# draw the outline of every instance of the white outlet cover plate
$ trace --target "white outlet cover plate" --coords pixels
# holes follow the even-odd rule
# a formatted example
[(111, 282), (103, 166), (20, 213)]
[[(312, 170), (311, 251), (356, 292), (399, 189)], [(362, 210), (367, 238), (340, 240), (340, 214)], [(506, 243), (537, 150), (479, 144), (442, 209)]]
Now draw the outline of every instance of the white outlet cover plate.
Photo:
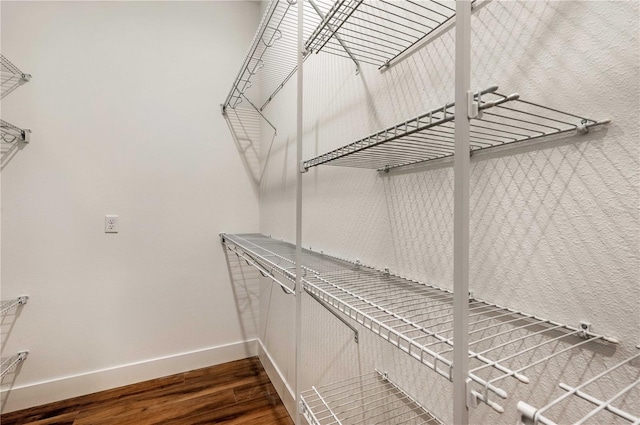
[(119, 229), (119, 216), (117, 215), (105, 215), (105, 233), (118, 233)]

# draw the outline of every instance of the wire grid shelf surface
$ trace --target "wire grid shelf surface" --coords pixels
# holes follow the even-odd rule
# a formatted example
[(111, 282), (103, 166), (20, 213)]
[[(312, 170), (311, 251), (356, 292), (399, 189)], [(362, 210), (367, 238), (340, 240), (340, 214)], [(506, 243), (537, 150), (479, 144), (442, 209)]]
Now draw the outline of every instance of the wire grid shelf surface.
[(14, 369), (23, 361), (27, 358), (28, 352), (24, 351), (10, 357), (2, 358), (1, 362), (0, 371), (0, 379), (3, 379), (7, 375)]
[[(453, 293), (447, 290), (397, 276), (390, 273), (303, 249), (304, 289), (449, 380), (453, 378)], [(506, 379), (514, 379), (528, 384), (527, 370), (587, 344), (602, 343), (617, 343), (615, 339), (592, 333), (586, 328), (575, 328), (477, 299), (471, 297), (469, 307), (469, 339), (470, 377), (475, 384), (472, 394), (476, 399), (485, 403), (498, 412), (504, 412), (503, 407), (495, 400), (509, 396), (499, 385)], [(295, 245), (258, 235), (223, 235), (227, 245), (242, 243), (242, 247), (263, 269), (263, 274), (276, 272), (285, 275), (291, 281), (295, 280)]]
[(19, 306), (19, 305), (23, 305), (27, 303), (28, 297), (26, 296), (22, 296), (15, 299), (3, 301), (0, 302), (0, 315), (4, 315), (13, 309)]
[[(271, 0), (264, 14), (241, 68), (223, 105), (223, 110), (229, 108), (234, 109), (245, 101), (249, 102), (259, 110), (263, 110), (295, 72), (297, 68), (297, 29), (298, 9), (297, 2), (285, 0)], [(305, 34), (310, 34), (313, 28), (320, 22), (320, 16), (307, 0), (304, 5)]]
[(375, 65), (381, 68), (387, 66), (402, 54), (455, 16), (455, 3), (450, 1), (416, 0), (371, 1), (355, 0), (337, 0), (305, 43), (306, 50), (317, 53), (322, 51), (342, 56), (354, 57), (359, 62)]
[(3, 76), (3, 80), (6, 78), (17, 77), (25, 80), (29, 80), (32, 76), (23, 72), (3, 55), (0, 53), (0, 69)]
[[(455, 148), (455, 103), (448, 103), (443, 106), (416, 117), (304, 162), (305, 169), (322, 164), (341, 166), (384, 170), (453, 156)], [(506, 95), (499, 94), (495, 85), (476, 94), (473, 99), (479, 103), (480, 115), (471, 121), (471, 152), (522, 142), (573, 132), (586, 133), (591, 127), (608, 123), (609, 120), (599, 121), (565, 112), (520, 99), (518, 94)]]
[(327, 425), (334, 424), (353, 425), (360, 424), (364, 425), (385, 424), (443, 424), (421, 406), (412, 398), (394, 384), (384, 375), (376, 371), (369, 374), (314, 388), (301, 393), (302, 411), (306, 419), (313, 425)]
[[(295, 260), (295, 245), (281, 241), (259, 234), (241, 234), (237, 235), (223, 234), (222, 239), (227, 250), (258, 269), (263, 276), (271, 278), (281, 285), (286, 292), (293, 293), (293, 288), (292, 284), (295, 280), (296, 265)], [(333, 270), (349, 270), (357, 266), (355, 263), (333, 257), (325, 254), (303, 249), (302, 257), (304, 275), (324, 273)], [(276, 274), (285, 277), (290, 284), (280, 282), (275, 279)]]
[(0, 137), (3, 143), (13, 143), (17, 141), (29, 142), (30, 138), (30, 130), (20, 128), (4, 120), (0, 120)]
[[(579, 419), (573, 422), (576, 425), (587, 423), (611, 423), (620, 418), (625, 423), (640, 424), (640, 353), (637, 353), (599, 374), (574, 387), (563, 383), (559, 385), (566, 393), (539, 409), (533, 407), (522, 401), (518, 403), (519, 416), (519, 424), (536, 424), (556, 425), (555, 421), (551, 419), (555, 410), (561, 412), (574, 397), (583, 401), (586, 407), (584, 415)], [(603, 386), (609, 386), (613, 389), (604, 401), (590, 394), (590, 388), (600, 393)], [(631, 405), (631, 409), (620, 408), (620, 406), (627, 407)]]

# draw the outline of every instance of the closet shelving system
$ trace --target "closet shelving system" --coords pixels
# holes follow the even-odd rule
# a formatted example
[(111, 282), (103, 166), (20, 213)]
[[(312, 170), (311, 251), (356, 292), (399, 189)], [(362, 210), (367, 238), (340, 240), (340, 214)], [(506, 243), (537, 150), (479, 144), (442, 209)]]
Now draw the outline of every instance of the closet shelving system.
[[(3, 55), (0, 53), (0, 72), (2, 79), (2, 97), (11, 92), (15, 86), (23, 82), (27, 82), (31, 80), (31, 75), (23, 72)], [(30, 142), (30, 136), (31, 130), (18, 127), (0, 118), (0, 137), (2, 142), (10, 144), (18, 141), (26, 143)], [(6, 358), (2, 358), (0, 374), (0, 379), (2, 379), (28, 357), (28, 351), (22, 351), (14, 355)], [(28, 296), (20, 296), (14, 299), (2, 301), (0, 305), (0, 315), (3, 319), (9, 312), (26, 304), (28, 300)]]
[[(234, 253), (291, 294), (302, 289), (331, 312), (331, 307), (411, 356), (455, 384), (456, 378), (453, 373), (454, 335), (457, 320), (454, 292), (373, 268), (256, 234), (239, 235), (221, 234), (225, 252)], [(454, 101), (334, 150), (302, 162), (300, 173), (320, 165), (327, 165), (374, 169), (382, 171), (454, 156), (456, 141), (456, 116), (468, 119), (469, 155), (483, 150), (589, 132), (592, 128), (608, 124), (610, 120), (596, 120), (521, 99), (519, 94), (503, 95), (493, 86), (477, 92), (465, 91), (465, 106), (457, 108)], [(579, 347), (619, 343), (615, 339), (591, 332), (589, 322), (571, 326), (470, 297), (468, 301), (468, 383), (463, 383), (467, 393), (467, 408), (483, 402), (498, 412), (505, 411), (499, 401), (509, 396), (501, 385), (507, 378), (528, 384), (527, 371)], [(304, 32), (304, 57), (322, 51), (350, 58), (359, 68), (360, 62), (374, 65), (383, 70), (440, 33), (456, 20), (455, 10), (438, 2), (337, 0), (326, 12), (319, 11), (320, 22), (309, 34), (307, 26)], [(373, 374), (313, 389), (300, 393), (300, 411), (310, 423), (386, 423), (388, 416), (366, 416), (368, 395), (350, 387), (351, 383), (377, 381)], [(597, 406), (577, 422), (583, 422), (604, 411), (638, 425), (637, 416), (612, 405), (613, 401), (638, 388), (638, 381), (632, 382), (604, 402), (583, 390), (598, 379), (610, 377), (619, 368), (635, 360), (635, 356), (575, 387), (559, 384), (568, 393), (543, 408), (536, 409), (523, 402), (518, 405), (522, 423), (554, 423), (545, 414), (550, 408), (575, 397)], [(254, 47), (264, 34), (265, 20), (282, 2), (272, 1), (241, 71), (223, 108), (223, 114), (244, 98), (246, 83), (264, 64), (254, 56)], [(411, 400), (397, 414), (408, 414), (415, 407), (426, 423), (440, 422), (384, 376), (395, 392)], [(471, 15), (465, 11), (461, 26), (468, 31)], [(456, 40), (456, 48), (470, 49), (470, 43)], [(274, 95), (270, 95), (261, 108), (253, 107), (259, 114)], [(388, 402), (395, 407), (398, 398)], [(282, 80), (287, 81), (296, 68)], [(351, 399), (342, 398), (351, 392)]]
[[(0, 68), (2, 79), (2, 97), (11, 92), (16, 85), (22, 82), (27, 82), (31, 80), (31, 75), (23, 72), (3, 55), (0, 54)], [(17, 141), (29, 143), (31, 130), (18, 127), (4, 120), (0, 120), (0, 137), (4, 143), (13, 143)]]
[[(28, 351), (22, 351), (13, 356), (2, 358), (0, 373), (0, 379), (2, 379), (28, 357)], [(20, 296), (15, 299), (3, 301), (0, 304), (0, 316), (3, 317), (11, 311), (21, 306), (26, 304), (28, 300), (28, 296)]]

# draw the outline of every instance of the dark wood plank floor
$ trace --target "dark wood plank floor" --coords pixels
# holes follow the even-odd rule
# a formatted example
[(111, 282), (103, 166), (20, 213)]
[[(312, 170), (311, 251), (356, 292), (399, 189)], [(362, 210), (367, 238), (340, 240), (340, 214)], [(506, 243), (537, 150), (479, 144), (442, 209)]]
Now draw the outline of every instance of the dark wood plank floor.
[(31, 424), (36, 425), (144, 425), (161, 424), (184, 425), (218, 424), (233, 425), (247, 424), (256, 425), (294, 425), (257, 357), (247, 359), (241, 360), (144, 382), (23, 410), (4, 414), (0, 418), (1, 425)]

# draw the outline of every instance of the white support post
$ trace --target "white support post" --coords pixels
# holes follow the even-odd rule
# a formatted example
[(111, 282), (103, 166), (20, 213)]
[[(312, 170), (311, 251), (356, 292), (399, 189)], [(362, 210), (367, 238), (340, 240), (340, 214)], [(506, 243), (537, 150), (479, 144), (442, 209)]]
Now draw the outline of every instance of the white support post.
[(297, 105), (296, 168), (296, 280), (296, 307), (295, 330), (295, 380), (296, 402), (296, 413), (295, 424), (302, 425), (301, 392), (302, 358), (301, 341), (302, 343), (302, 296), (303, 292), (302, 283), (302, 176), (303, 175), (298, 165), (302, 163), (303, 110), (303, 80), (304, 42), (303, 24), (304, 22), (304, 0), (297, 0), (298, 8), (298, 41), (297, 64)]
[(453, 367), (453, 421), (455, 425), (469, 425), (469, 412), (467, 404), (467, 383), (469, 367), (468, 347), (469, 343), (469, 223), (470, 125), (470, 119), (467, 114), (467, 95), (470, 89), (470, 66), (471, 0), (457, 0), (456, 5), (455, 89), (456, 114), (455, 119), (454, 191), (454, 344)]

